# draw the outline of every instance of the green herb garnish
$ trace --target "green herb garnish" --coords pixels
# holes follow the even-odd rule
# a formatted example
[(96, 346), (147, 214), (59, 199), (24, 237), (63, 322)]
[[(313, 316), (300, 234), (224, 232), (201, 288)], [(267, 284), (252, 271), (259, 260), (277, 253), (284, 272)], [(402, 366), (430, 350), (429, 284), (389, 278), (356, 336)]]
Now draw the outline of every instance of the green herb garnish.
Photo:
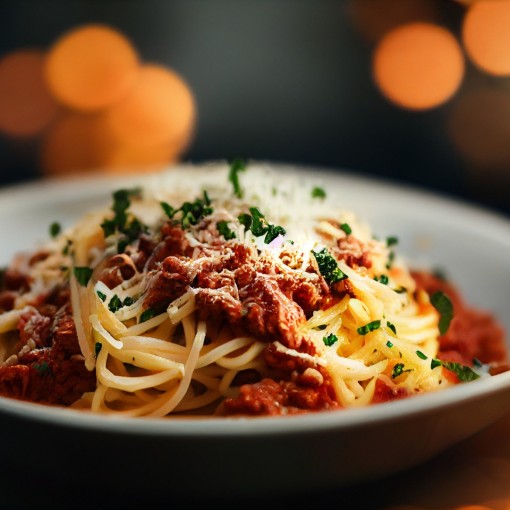
[(477, 379), (480, 377), (473, 369), (468, 366), (456, 362), (442, 361), (444, 360), (433, 359), (431, 362), (431, 369), (435, 368), (441, 365), (448, 370), (456, 374), (461, 382), (469, 382)]
[(205, 189), (203, 192), (203, 198), (198, 198), (191, 202), (184, 202), (180, 208), (176, 209), (166, 202), (160, 202), (160, 205), (167, 216), (171, 219), (181, 224), (183, 229), (189, 228), (192, 225), (196, 225), (199, 221), (213, 212), (210, 199)]
[(428, 359), (427, 355), (425, 355), (422, 351), (418, 350), (417, 349), (416, 353), (419, 358), (423, 360), (424, 360)]
[(93, 272), (93, 269), (89, 267), (83, 266), (78, 266), (73, 268), (73, 272), (78, 282), (81, 286), (87, 286), (88, 283)]
[(217, 227), (218, 231), (225, 239), (226, 240), (230, 240), (236, 238), (236, 236), (235, 232), (230, 229), (227, 221), (221, 221), (217, 222)]
[(312, 251), (313, 254), (316, 260), (321, 274), (329, 285), (336, 283), (349, 277), (346, 274), (342, 272), (338, 265), (337, 261), (333, 257), (326, 248), (324, 248), (318, 252)]
[(396, 334), (396, 328), (390, 321), (386, 321), (387, 326), (396, 336), (397, 332)]
[(395, 255), (394, 251), (390, 251), (390, 252), (388, 255), (388, 261), (386, 265), (386, 268), (389, 269), (391, 268), (394, 262), (395, 256)]
[(413, 369), (404, 370), (404, 364), (402, 363), (397, 363), (393, 368), (391, 377), (394, 378), (395, 378), (401, 375), (405, 372), (409, 372)]
[(140, 187), (131, 189), (119, 189), (113, 193), (113, 202), (112, 209), (115, 216), (111, 219), (105, 219), (101, 225), (106, 238), (117, 233), (122, 234), (117, 245), (117, 252), (122, 253), (128, 245), (139, 237), (142, 232), (146, 231), (146, 227), (136, 217), (128, 214), (128, 210), (131, 204), (131, 197), (140, 197), (141, 191)]
[(389, 282), (389, 277), (386, 275), (383, 274), (378, 277), (376, 276), (375, 275), (374, 280), (379, 282), (382, 284), (387, 285)]
[(338, 337), (334, 334), (332, 333), (328, 335), (323, 337), (323, 341), (326, 346), (331, 346), (337, 342), (338, 341)]
[(115, 294), (110, 300), (108, 306), (109, 310), (114, 313), (122, 307), (122, 302), (120, 298)]
[(388, 247), (393, 246), (397, 244), (398, 244), (398, 238), (394, 236), (390, 236), (386, 238), (386, 243)]
[(96, 342), (95, 345), (95, 355), (96, 359), (97, 357), (100, 352), (102, 347), (102, 343), (100, 342)]
[(57, 237), (60, 233), (61, 231), (61, 227), (60, 223), (56, 222), (54, 222), (50, 225), (49, 230), (50, 236), (53, 238)]
[(239, 178), (239, 173), (246, 170), (247, 165), (245, 160), (237, 158), (233, 160), (230, 164), (228, 179), (232, 184), (233, 186), (234, 193), (238, 198), (242, 198), (243, 194), (243, 191), (240, 185)]
[(105, 296), (107, 295), (101, 292), (102, 291), (97, 291), (97, 294), (98, 296), (101, 300), (103, 302), (105, 301), (107, 296)]
[(349, 235), (352, 233), (352, 229), (348, 223), (343, 223), (340, 225), (340, 229), (345, 232), (345, 234)]
[(442, 362), (440, 360), (433, 358), (431, 361), (431, 369), (433, 369), (439, 366), (442, 366)]
[(371, 332), (380, 328), (381, 322), (380, 320), (375, 320), (365, 325), (360, 327), (356, 330), (359, 335), (365, 335)]
[(386, 345), (388, 348), (392, 348), (394, 345), (391, 341), (387, 341), (386, 344)]
[(286, 233), (285, 229), (280, 226), (268, 223), (265, 217), (257, 207), (250, 207), (249, 210), (251, 214), (243, 213), (238, 218), (239, 222), (244, 226), (247, 231), (250, 230), (257, 238), (265, 234), (264, 243), (268, 244), (280, 235), (285, 235)]
[(448, 331), (454, 313), (453, 306), (452, 302), (444, 292), (440, 291), (436, 291), (430, 298), (430, 301), (434, 308), (439, 312), (440, 316), (438, 325), (439, 327), (440, 334), (443, 335)]
[(155, 310), (149, 308), (145, 310), (141, 313), (140, 320), (139, 322), (142, 323), (147, 321), (155, 316), (156, 314)]
[(311, 194), (312, 198), (325, 198), (326, 196), (326, 192), (323, 188), (316, 186), (311, 190)]

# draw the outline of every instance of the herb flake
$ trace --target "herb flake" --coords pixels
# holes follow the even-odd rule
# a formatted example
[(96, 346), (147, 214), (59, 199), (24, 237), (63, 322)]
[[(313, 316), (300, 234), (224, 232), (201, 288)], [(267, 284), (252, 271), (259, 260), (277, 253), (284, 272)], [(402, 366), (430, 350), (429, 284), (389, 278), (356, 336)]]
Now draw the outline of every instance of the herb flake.
[(338, 337), (334, 334), (332, 333), (323, 337), (323, 341), (326, 346), (331, 346), (335, 344), (338, 340)]
[(233, 160), (230, 164), (229, 174), (228, 175), (228, 179), (232, 184), (235, 196), (242, 198), (244, 194), (239, 181), (239, 173), (245, 171), (247, 167), (246, 161), (242, 159), (238, 158)]
[(323, 249), (317, 252), (313, 251), (312, 252), (317, 262), (320, 273), (324, 278), (329, 285), (336, 283), (348, 277), (346, 274), (341, 271), (336, 260), (329, 252), (327, 248), (323, 248)]
[(380, 328), (381, 322), (380, 320), (375, 320), (365, 325), (360, 327), (356, 330), (359, 335), (365, 335), (371, 332)]
[(323, 188), (316, 186), (312, 188), (311, 193), (311, 197), (314, 198), (319, 198), (323, 199), (326, 198), (326, 192)]
[(92, 275), (93, 271), (93, 269), (89, 267), (83, 266), (77, 266), (73, 268), (73, 272), (78, 282), (81, 286), (87, 286), (88, 283)]
[(444, 292), (440, 291), (437, 291), (431, 295), (430, 300), (433, 307), (439, 312), (440, 316), (438, 325), (439, 327), (440, 334), (443, 335), (448, 331), (454, 312), (452, 303), (448, 296)]

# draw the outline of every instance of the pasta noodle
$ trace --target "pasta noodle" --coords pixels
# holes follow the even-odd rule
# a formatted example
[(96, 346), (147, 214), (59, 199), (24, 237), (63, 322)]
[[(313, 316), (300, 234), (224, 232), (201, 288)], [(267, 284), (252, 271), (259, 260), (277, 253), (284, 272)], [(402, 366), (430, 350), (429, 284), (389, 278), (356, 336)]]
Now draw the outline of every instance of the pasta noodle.
[[(166, 172), (137, 189), (118, 189), (113, 195), (113, 205), (85, 216), (71, 228), (60, 232), (33, 255), (20, 256), (6, 269), (0, 293), (0, 308), (0, 393), (7, 396), (110, 414), (157, 417), (187, 415), (273, 415), (359, 407), (433, 391), (484, 376), (507, 360), (504, 350), (487, 354), (483, 344), (477, 346), (480, 358), (462, 356), (462, 349), (447, 353), (442, 344), (460, 300), (451, 285), (432, 292), (421, 277), (434, 275), (414, 271), (396, 251), (397, 238), (380, 239), (351, 211), (342, 210), (323, 188), (311, 182), (236, 162), (230, 165)], [(504, 343), (494, 320), (494, 342)]]

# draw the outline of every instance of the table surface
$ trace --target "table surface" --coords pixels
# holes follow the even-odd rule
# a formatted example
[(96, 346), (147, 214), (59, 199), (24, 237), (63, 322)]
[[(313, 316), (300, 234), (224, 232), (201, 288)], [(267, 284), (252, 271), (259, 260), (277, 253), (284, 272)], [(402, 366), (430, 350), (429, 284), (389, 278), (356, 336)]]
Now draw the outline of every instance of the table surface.
[(62, 487), (58, 480), (51, 480), (51, 473), (45, 472), (44, 461), (29, 473), (14, 469), (4, 464), (0, 481), (0, 508), (13, 510), (41, 508), (74, 510), (107, 508), (113, 510), (160, 508), (188, 509), (190, 505), (202, 505), (206, 508), (225, 507), (248, 508), (309, 509), (318, 510), (327, 506), (344, 510), (410, 510), (414, 508), (425, 510), (510, 510), (510, 414), (486, 429), (428, 462), (405, 472), (380, 480), (347, 488), (316, 493), (282, 495), (271, 499), (254, 497), (249, 500), (194, 500), (192, 495), (188, 498), (174, 499), (170, 483), (168, 489), (168, 499), (154, 498), (150, 494), (142, 496), (143, 488), (118, 490), (95, 478), (92, 472), (90, 478), (72, 486)]

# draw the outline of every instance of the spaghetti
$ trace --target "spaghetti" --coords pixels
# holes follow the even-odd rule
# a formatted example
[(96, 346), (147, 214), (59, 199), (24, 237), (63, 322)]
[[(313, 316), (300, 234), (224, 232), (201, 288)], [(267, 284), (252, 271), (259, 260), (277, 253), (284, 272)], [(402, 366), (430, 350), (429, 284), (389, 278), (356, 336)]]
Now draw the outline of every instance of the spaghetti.
[[(86, 215), (70, 229), (58, 233), (34, 254), (17, 256), (5, 272), (0, 297), (0, 393), (9, 397), (127, 416), (208, 415), (279, 415), (363, 406), (441, 389), (502, 370), (506, 359), (502, 329), (491, 316), (485, 323), (484, 339), (489, 331), (491, 350), (481, 340), (443, 349), (452, 339), (447, 330), (468, 309), (455, 289), (430, 273), (414, 271), (396, 253), (397, 238), (379, 239), (352, 212), (339, 209), (332, 198), (313, 183), (236, 161), (231, 164), (167, 172), (140, 188), (116, 190), (111, 207)], [(470, 309), (470, 318), (484, 313)]]

